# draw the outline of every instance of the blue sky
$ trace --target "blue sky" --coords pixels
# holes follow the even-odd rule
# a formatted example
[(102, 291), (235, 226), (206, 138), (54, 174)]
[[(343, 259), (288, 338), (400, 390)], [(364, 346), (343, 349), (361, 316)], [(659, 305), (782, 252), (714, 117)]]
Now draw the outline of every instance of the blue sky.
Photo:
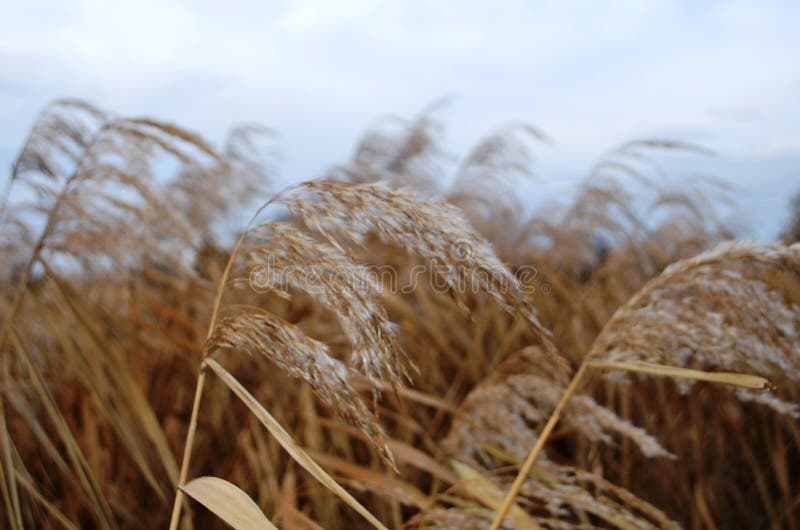
[(772, 237), (786, 217), (789, 197), (800, 189), (800, 2), (622, 2), (368, 2), (361, 0), (293, 2), (170, 2), (146, 0), (125, 2), (51, 0), (6, 3), (0, 23), (0, 162), (7, 169), (36, 112), (51, 99), (64, 96), (81, 97), (124, 115), (148, 114), (175, 121), (220, 142), (231, 122), (258, 121), (280, 132), (281, 173), (287, 182), (314, 177), (330, 164), (347, 158), (358, 135), (377, 117), (388, 113), (412, 116), (433, 99), (448, 94), (455, 96), (444, 112), (449, 150), (460, 153), (494, 126), (513, 119), (533, 123), (553, 137), (553, 145), (541, 147), (539, 159), (543, 193), (557, 193), (584, 175), (593, 161), (614, 146), (633, 138), (657, 136), (703, 143), (720, 154), (701, 168), (738, 185), (741, 221), (752, 235)]

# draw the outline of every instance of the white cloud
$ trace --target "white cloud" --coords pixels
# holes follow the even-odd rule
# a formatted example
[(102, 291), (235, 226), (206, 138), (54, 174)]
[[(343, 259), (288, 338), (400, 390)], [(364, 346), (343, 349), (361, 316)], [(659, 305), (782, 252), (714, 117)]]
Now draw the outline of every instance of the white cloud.
[(280, 18), (280, 25), (290, 31), (314, 31), (343, 24), (353, 23), (362, 19), (362, 21), (372, 13), (377, 4), (366, 0), (340, 0), (336, 2), (321, 0), (314, 0), (290, 6)]
[(545, 153), (554, 166), (580, 171), (598, 153), (632, 137), (668, 134), (709, 143), (723, 153), (754, 157), (779, 151), (781, 155), (797, 151), (797, 125), (800, 121), (800, 61), (796, 61), (800, 4), (785, 2), (646, 2), (617, 0), (603, 3), (512, 0), (507, 2), (369, 2), (362, 0), (291, 2), (141, 1), (125, 2), (44, 0), (6, 5), (0, 25), (0, 157), (11, 157), (37, 109), (49, 100), (63, 95), (82, 96), (124, 113), (149, 113), (179, 121), (217, 139), (231, 120), (260, 120), (283, 134), (287, 160), (284, 172), (296, 178), (309, 177), (329, 163), (345, 157), (364, 126), (383, 112), (412, 114), (439, 95), (457, 94), (448, 115), (453, 150), (460, 151), (497, 123), (521, 118), (540, 126), (556, 139), (557, 147)]

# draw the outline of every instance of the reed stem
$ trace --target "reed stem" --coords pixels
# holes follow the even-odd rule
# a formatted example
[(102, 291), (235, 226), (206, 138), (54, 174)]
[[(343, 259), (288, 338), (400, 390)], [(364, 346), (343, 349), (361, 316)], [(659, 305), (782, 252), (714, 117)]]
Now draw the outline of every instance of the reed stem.
[(502, 524), (503, 520), (507, 514), (534, 464), (557, 423), (563, 410), (575, 392), (578, 386), (582, 380), (588, 368), (588, 363), (582, 363), (550, 417), (514, 481), (510, 490), (503, 501), (489, 530), (498, 530)]

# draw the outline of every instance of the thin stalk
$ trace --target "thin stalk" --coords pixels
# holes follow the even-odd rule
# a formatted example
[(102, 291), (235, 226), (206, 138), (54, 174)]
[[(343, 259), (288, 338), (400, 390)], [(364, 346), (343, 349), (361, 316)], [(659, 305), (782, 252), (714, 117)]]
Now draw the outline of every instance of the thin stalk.
[[(196, 424), (203, 392), (206, 373), (205, 368), (205, 361), (208, 353), (204, 347), (201, 362), (190, 419), (179, 476), (171, 518), (169, 530), (177, 530), (180, 519), (181, 511), (184, 500), (184, 493), (182, 488), (186, 483), (196, 429)], [(274, 198), (261, 206), (253, 215), (237, 240), (232, 250), (225, 268), (217, 286), (211, 317), (206, 338), (208, 340), (212, 335), (217, 321), (222, 298), (227, 281), (235, 259), (244, 240), (254, 223), (266, 207), (274, 201)]]
[(724, 372), (710, 372), (637, 361), (633, 362), (607, 361), (596, 359), (590, 354), (583, 361), (558, 403), (513, 483), (489, 530), (498, 530), (511, 507), (530, 471), (561, 416), (561, 414), (589, 369), (607, 369), (643, 373), (674, 378), (697, 380), (729, 385), (756, 390), (767, 390), (770, 386), (770, 382), (763, 377), (747, 374)]
[(179, 486), (175, 497), (171, 519), (169, 528), (173, 530), (177, 528), (179, 522), (181, 510), (181, 505), (183, 501), (183, 492), (181, 488), (186, 482), (193, 443), (197, 425), (197, 420), (201, 398), (203, 391), (206, 372), (205, 369), (201, 368), (196, 387), (192, 410), (187, 435), (186, 443), (184, 447), (183, 459), (178, 481)]
[(514, 503), (514, 501), (547, 440), (555, 427), (563, 410), (581, 382), (588, 368), (588, 364), (584, 362), (580, 366), (566, 390), (564, 394), (552, 413), (532, 450), (521, 468), (502, 504), (498, 510), (490, 530), (498, 530), (502, 524), (503, 520)]
[(2, 396), (0, 396), (0, 449), (2, 461), (0, 461), (0, 488), (7, 511), (7, 515), (8, 521), (12, 530), (22, 530), (24, 527), (20, 508), (17, 481), (12, 456), (12, 447), (13, 441), (7, 427), (5, 413)]

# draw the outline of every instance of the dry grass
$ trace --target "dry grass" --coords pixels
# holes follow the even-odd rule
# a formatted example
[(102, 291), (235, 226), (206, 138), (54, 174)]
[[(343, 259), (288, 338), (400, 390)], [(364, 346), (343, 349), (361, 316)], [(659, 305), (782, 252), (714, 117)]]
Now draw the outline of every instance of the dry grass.
[[(526, 123), (496, 128), (456, 163), (452, 189), (440, 185), (448, 163), (434, 106), (412, 120), (388, 119), (366, 133), (349, 161), (332, 169), (328, 177), (274, 193), (270, 187), (274, 156), (269, 130), (253, 125), (235, 127), (221, 150), (181, 127), (147, 118), (120, 118), (78, 100), (50, 104), (37, 118), (14, 166), (2, 210), (3, 295), (0, 299), (0, 487), (4, 528), (163, 528), (171, 522), (181, 528), (253, 527), (304, 528), (489, 528), (518, 477), (503, 528), (797, 528), (800, 511), (800, 432), (797, 425), (800, 312), (800, 251), (787, 227), (783, 243), (727, 242), (736, 231), (711, 213), (726, 208), (730, 193), (711, 179), (676, 188), (665, 186), (660, 160), (674, 151), (710, 156), (694, 145), (652, 140), (630, 142), (603, 156), (573, 198), (532, 211), (512, 193), (519, 181), (536, 182), (533, 152), (546, 137)], [(290, 212), (280, 219), (257, 212), (233, 249), (212, 242), (220, 223), (255, 196)], [(373, 273), (391, 265), (395, 289)], [(773, 385), (768, 393), (716, 383), (759, 387), (764, 377)], [(416, 289), (398, 288), (416, 278)]]

